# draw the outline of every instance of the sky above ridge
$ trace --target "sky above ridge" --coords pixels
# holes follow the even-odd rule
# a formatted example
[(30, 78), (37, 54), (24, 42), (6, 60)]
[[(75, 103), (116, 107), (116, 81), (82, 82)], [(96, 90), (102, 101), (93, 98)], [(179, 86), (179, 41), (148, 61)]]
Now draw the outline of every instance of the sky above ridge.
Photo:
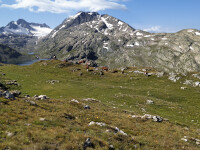
[(145, 30), (151, 32), (176, 32), (180, 30), (185, 29), (191, 28), (200, 29), (200, 0), (0, 0), (0, 27), (7, 25), (11, 21), (15, 21), (19, 19), (24, 19), (29, 22), (41, 23), (45, 23), (52, 28), (54, 28), (58, 25), (65, 19), (70, 16), (74, 15), (80, 11), (95, 11), (101, 14), (108, 14), (117, 18), (127, 23), (133, 27), (133, 28)]

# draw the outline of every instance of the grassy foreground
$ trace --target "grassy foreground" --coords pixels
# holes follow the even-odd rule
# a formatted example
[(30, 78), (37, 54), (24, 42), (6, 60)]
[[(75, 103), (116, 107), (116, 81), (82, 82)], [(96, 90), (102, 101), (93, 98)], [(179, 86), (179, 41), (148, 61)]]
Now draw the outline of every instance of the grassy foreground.
[[(0, 99), (0, 149), (42, 149), (83, 149), (85, 140), (89, 137), (94, 146), (86, 149), (112, 149), (112, 144), (115, 149), (140, 149), (149, 150), (178, 149), (195, 150), (200, 148), (194, 139), (200, 139), (200, 105), (199, 101), (200, 97), (200, 88), (187, 86), (187, 90), (181, 90), (182, 84), (169, 81), (166, 76), (158, 79), (155, 75), (148, 77), (141, 74), (129, 73), (137, 68), (130, 68), (123, 74), (119, 73), (104, 72), (103, 76), (99, 75), (99, 71), (91, 71), (87, 72), (84, 66), (80, 65), (74, 65), (53, 60), (55, 61), (42, 61), (29, 66), (4, 65), (0, 67), (0, 74), (5, 73), (6, 75), (0, 77), (2, 83), (6, 83), (9, 80), (16, 80), (20, 85), (7, 86), (11, 89), (19, 89), (22, 93), (22, 97), (15, 100), (10, 100)], [(35, 101), (37, 105), (30, 105), (23, 96), (27, 94), (31, 96), (43, 94), (49, 96), (50, 100), (34, 100), (30, 98), (30, 100)], [(145, 114), (158, 115), (167, 119), (160, 123), (143, 118), (133, 118), (132, 115), (143, 115)], [(145, 104), (147, 100), (153, 100), (155, 104), (149, 105)], [(89, 125), (92, 121), (100, 123), (106, 123), (102, 125), (95, 124)], [(97, 101), (85, 101), (86, 98), (93, 98)], [(126, 135), (116, 131), (116, 127), (123, 131)], [(89, 105), (91, 109), (84, 109), (84, 105)], [(75, 98), (79, 103), (70, 101)], [(57, 81), (53, 84), (48, 82), (53, 80)], [(183, 81), (188, 77), (181, 77)]]

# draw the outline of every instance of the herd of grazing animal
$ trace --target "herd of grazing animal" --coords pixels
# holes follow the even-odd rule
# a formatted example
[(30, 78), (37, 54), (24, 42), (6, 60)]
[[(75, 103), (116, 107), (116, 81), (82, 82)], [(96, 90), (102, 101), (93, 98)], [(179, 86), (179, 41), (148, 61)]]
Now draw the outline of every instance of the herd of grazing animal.
[[(91, 62), (83, 59), (78, 61), (77, 60), (76, 64), (81, 64), (85, 65), (85, 69), (88, 71), (94, 71), (96, 67), (91, 67)], [(116, 73), (120, 71), (118, 70), (111, 70), (106, 66), (103, 66), (99, 68), (96, 70), (101, 70), (101, 72), (106, 71), (106, 72), (109, 71), (109, 69), (112, 73)], [(144, 75), (147, 76), (151, 76), (151, 73), (148, 72), (152, 70), (150, 69), (143, 69), (144, 71)], [(125, 70), (127, 69), (121, 69), (121, 73), (124, 74), (125, 74)], [(56, 59), (56, 56), (54, 55), (53, 59)], [(69, 62), (67, 60), (64, 62)]]

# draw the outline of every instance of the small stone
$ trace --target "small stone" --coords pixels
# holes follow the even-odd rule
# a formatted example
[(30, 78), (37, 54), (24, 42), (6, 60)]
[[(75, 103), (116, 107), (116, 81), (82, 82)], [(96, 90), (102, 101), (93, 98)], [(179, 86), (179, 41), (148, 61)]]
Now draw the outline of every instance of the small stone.
[(47, 96), (45, 95), (41, 95), (37, 97), (41, 100), (46, 100), (47, 98)]
[(95, 145), (91, 142), (90, 138), (87, 138), (85, 142), (84, 141), (83, 150), (85, 150), (89, 147), (90, 148), (95, 148)]
[(84, 108), (85, 109), (91, 109), (89, 105), (85, 105)]
[(68, 114), (64, 113), (64, 117), (69, 120), (74, 120), (76, 118), (70, 114)]
[(14, 100), (15, 99), (14, 95), (7, 91), (6, 90), (3, 94), (4, 98), (9, 99), (13, 99)]
[(154, 104), (154, 101), (150, 100), (148, 100), (147, 99), (146, 104), (150, 105)]
[(119, 133), (118, 132), (122, 134), (123, 135), (127, 136), (127, 134), (121, 130), (119, 128), (115, 127), (115, 133)]
[(30, 105), (37, 106), (37, 104), (33, 101), (29, 101)]
[(109, 145), (109, 150), (115, 150), (115, 149), (113, 145)]
[(104, 75), (104, 72), (102, 71), (100, 71), (100, 75)]
[(189, 140), (185, 138), (181, 138), (181, 140), (187, 142)]
[(47, 120), (45, 119), (47, 118), (41, 118), (38, 120), (43, 121)]
[(142, 118), (151, 119), (153, 118), (153, 116), (149, 114), (144, 114), (146, 115), (142, 116)]
[(30, 123), (26, 123), (23, 125), (27, 126), (31, 126), (31, 124)]
[(14, 95), (16, 97), (18, 97), (21, 93), (21, 91), (17, 90), (13, 90), (9, 92)]
[(78, 103), (79, 103), (79, 101), (75, 99), (72, 99), (71, 102)]
[(181, 90), (186, 90), (188, 88), (186, 87), (181, 87)]
[(91, 121), (89, 124), (89, 126), (93, 125), (97, 124), (95, 125), (102, 126), (106, 126), (106, 124), (101, 122), (97, 122)]
[(10, 137), (14, 135), (12, 132), (10, 132), (6, 131), (7, 136)]
[(94, 125), (96, 123), (93, 121), (92, 120), (89, 124), (89, 126)]
[(30, 95), (25, 95), (25, 98), (30, 98)]
[(154, 122), (162, 122), (164, 120), (159, 116), (153, 116), (153, 118), (152, 118)]

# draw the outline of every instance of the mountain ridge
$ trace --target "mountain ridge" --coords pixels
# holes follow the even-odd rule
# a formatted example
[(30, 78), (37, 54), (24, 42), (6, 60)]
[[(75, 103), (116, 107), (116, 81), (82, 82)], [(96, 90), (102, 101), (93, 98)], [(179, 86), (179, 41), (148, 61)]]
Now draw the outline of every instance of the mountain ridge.
[(20, 52), (26, 53), (31, 52), (33, 52), (34, 48), (37, 43), (38, 39), (43, 37), (50, 33), (52, 29), (47, 25), (45, 23), (41, 24), (35, 23), (30, 23), (26, 21), (23, 19), (19, 19), (16, 21), (12, 21), (8, 23), (5, 27), (1, 27), (0, 30), (0, 43), (8, 46)]
[[(45, 23), (41, 24), (37, 23), (30, 23), (26, 21), (23, 19), (19, 19), (16, 21), (12, 21), (5, 26), (6, 27), (1, 27), (0, 30), (0, 34), (13, 34), (22, 35), (35, 36), (42, 37), (47, 35), (51, 30), (51, 28), (47, 25)], [(37, 32), (41, 32), (40, 34)]]
[(181, 72), (200, 71), (200, 57), (199, 53), (200, 45), (200, 30), (188, 29), (182, 30), (176, 33), (151, 33), (133, 28), (124, 22), (118, 19), (108, 15), (103, 15), (93, 12), (80, 12), (73, 17), (67, 18), (48, 35), (39, 41), (36, 51), (43, 57), (49, 57), (55, 53), (59, 59), (64, 59), (74, 61), (82, 59), (89, 59), (100, 65), (104, 65), (113, 68), (133, 66), (152, 67), (163, 70), (168, 72), (172, 71)]

